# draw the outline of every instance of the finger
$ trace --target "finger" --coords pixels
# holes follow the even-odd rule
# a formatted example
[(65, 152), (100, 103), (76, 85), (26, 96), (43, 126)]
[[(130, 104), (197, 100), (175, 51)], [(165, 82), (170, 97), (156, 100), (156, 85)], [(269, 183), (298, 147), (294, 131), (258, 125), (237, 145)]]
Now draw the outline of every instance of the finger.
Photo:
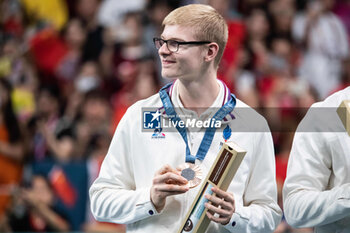
[[(167, 174), (163, 174), (168, 176), (171, 178), (168, 178), (164, 177), (164, 180), (160, 181), (163, 183), (163, 182), (167, 184), (172, 184), (183, 185), (188, 183), (188, 180), (179, 175), (178, 176), (174, 178), (174, 176), (170, 174), (174, 174), (173, 173), (169, 174), (165, 173)], [(178, 180), (179, 179), (181, 180)]]
[(182, 194), (185, 192), (179, 192), (173, 191), (175, 192), (162, 192), (162, 193), (164, 196), (165, 197), (176, 195)]
[(220, 215), (220, 217), (226, 218), (231, 216), (231, 212), (227, 210), (217, 207), (214, 206), (209, 203), (205, 203), (205, 207), (209, 210), (210, 210), (211, 213), (216, 213)]
[(234, 208), (234, 203), (225, 201), (223, 198), (220, 198), (214, 195), (212, 195), (206, 194), (205, 196), (211, 203), (212, 201), (212, 205), (217, 207), (220, 206), (221, 206), (221, 208), (228, 210), (233, 210)]
[(213, 213), (212, 215), (208, 210), (206, 213), (206, 214), (208, 218), (212, 221), (216, 222), (217, 223), (225, 224), (230, 220), (226, 218), (215, 217)]
[[(167, 173), (160, 175), (155, 176), (153, 180), (153, 182), (154, 184), (167, 183), (179, 184), (179, 185), (183, 184), (187, 184), (188, 182), (185, 178), (177, 174), (175, 174), (171, 172), (167, 172)], [(170, 183), (169, 181), (170, 179)]]
[(220, 189), (216, 189), (217, 192), (215, 192), (218, 197), (223, 198), (228, 201), (230, 201), (234, 202), (234, 197), (233, 193), (227, 192), (224, 191)]
[(170, 166), (171, 165), (166, 164), (168, 165), (165, 165), (158, 170), (156, 174), (160, 175), (164, 174), (168, 172), (170, 172), (180, 175), (179, 171), (178, 171)]
[(166, 184), (163, 184), (155, 186), (155, 190), (161, 192), (168, 192), (173, 193), (171, 192), (183, 193), (187, 192), (189, 190), (189, 186), (188, 185), (184, 185), (180, 186), (181, 185)]
[(213, 187), (212, 190), (215, 194), (216, 192), (216, 196), (220, 198), (224, 198), (226, 201), (230, 202), (234, 202), (234, 198), (233, 194), (222, 190), (216, 187)]
[[(215, 212), (209, 209), (208, 210), (213, 216), (215, 213)], [(214, 203), (212, 203), (210, 202), (211, 205), (215, 207), (217, 207), (219, 206)]]
[(216, 214), (215, 213), (215, 212), (209, 209), (206, 211), (208, 212), (212, 215)]

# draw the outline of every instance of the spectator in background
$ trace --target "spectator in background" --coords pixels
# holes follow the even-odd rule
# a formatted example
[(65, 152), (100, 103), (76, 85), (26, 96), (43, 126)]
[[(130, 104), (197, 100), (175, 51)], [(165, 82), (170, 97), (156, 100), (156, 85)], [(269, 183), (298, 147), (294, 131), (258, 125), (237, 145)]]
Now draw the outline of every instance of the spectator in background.
[(90, 144), (97, 135), (105, 134), (108, 135), (110, 134), (110, 125), (111, 121), (110, 116), (110, 106), (107, 100), (105, 95), (101, 92), (95, 90), (89, 92), (84, 96), (84, 100), (81, 104), (81, 108), (79, 109), (79, 113), (75, 121), (75, 128), (77, 143), (76, 141), (75, 154), (79, 159), (86, 160), (95, 149), (93, 144)]
[(140, 64), (141, 60), (151, 56), (150, 50), (147, 47), (143, 37), (143, 32), (142, 15), (138, 12), (129, 12), (124, 17), (123, 26), (125, 29), (122, 34), (121, 32), (116, 40), (119, 41), (115, 44), (113, 54), (111, 54), (110, 61), (111, 70), (113, 74), (113, 83), (116, 83), (118, 89), (123, 89), (125, 84), (134, 83), (134, 78), (135, 80), (137, 73), (139, 63)]
[(10, 194), (14, 187), (20, 184), (22, 174), (23, 161), (25, 153), (25, 148), (23, 135), (12, 106), (11, 97), (11, 86), (7, 80), (3, 78), (0, 78), (0, 188), (2, 191), (0, 195), (0, 220), (11, 202)]
[(147, 2), (150, 2), (147, 0), (117, 0), (119, 1), (111, 0), (104, 0), (102, 2), (98, 12), (98, 20), (100, 24), (114, 29), (115, 30), (123, 30), (121, 26), (123, 21), (124, 15), (129, 12), (142, 11), (145, 7)]
[(350, 0), (337, 0), (336, 3), (334, 11), (337, 16), (341, 19), (345, 26), (346, 27), (349, 39), (350, 39)]
[(341, 76), (342, 78), (342, 82), (340, 86), (336, 89), (335, 88), (334, 92), (339, 91), (347, 87), (348, 86), (350, 86), (350, 57), (344, 61), (342, 65), (342, 72)]
[(87, 61), (83, 63), (82, 63), (80, 67), (79, 73), (77, 75), (74, 80), (74, 90), (83, 95), (87, 93), (92, 90), (101, 89), (104, 83), (103, 80), (100, 70), (99, 64), (97, 62), (91, 61)]
[(134, 78), (127, 80), (126, 78), (122, 89), (116, 94), (112, 96), (113, 114), (112, 132), (113, 132), (126, 111), (128, 107), (129, 107), (137, 101), (151, 96), (156, 93), (159, 88), (159, 81), (156, 74), (156, 65), (154, 59), (145, 59), (139, 63), (136, 73)]
[(229, 20), (240, 17), (240, 14), (236, 11), (238, 10), (233, 7), (233, 2), (235, 1), (223, 0), (208, 0), (207, 3), (207, 4), (212, 6), (215, 9), (227, 20)]
[(57, 210), (64, 214), (71, 227), (71, 230), (76, 231), (81, 230), (85, 220), (86, 214), (87, 192), (87, 186), (88, 178), (86, 160), (78, 157), (75, 153), (76, 137), (74, 133), (71, 129), (65, 129), (54, 135), (51, 131), (46, 131), (43, 135), (51, 152), (52, 156), (42, 161), (33, 163), (31, 167), (33, 174), (40, 174), (48, 178), (50, 184), (57, 198), (57, 202), (55, 206)]
[(77, 0), (75, 7), (77, 13), (77, 17), (81, 19), (83, 22), (87, 31), (87, 35), (85, 43), (82, 49), (83, 52), (82, 57), (82, 62), (89, 61), (99, 61), (104, 52), (106, 51), (110, 41), (108, 32), (105, 27), (99, 24), (97, 19), (97, 15), (100, 4), (100, 0)]
[(57, 68), (55, 74), (58, 78), (65, 93), (63, 93), (65, 96), (69, 94), (71, 90), (71, 85), (74, 80), (75, 76), (78, 73), (79, 67), (81, 64), (80, 62), (82, 54), (82, 48), (85, 42), (86, 38), (86, 30), (81, 20), (76, 18), (72, 18), (67, 24), (62, 33), (64, 42), (67, 48), (67, 52), (59, 63)]
[(270, 15), (271, 19), (271, 28), (272, 32), (270, 32), (274, 35), (284, 36), (288, 37), (291, 36), (291, 26), (295, 12), (295, 8), (294, 4), (295, 0), (272, 0), (274, 1), (269, 1), (268, 7), (268, 11)]
[(242, 45), (238, 50), (236, 56), (235, 62), (235, 66), (231, 72), (230, 71), (229, 83), (233, 83), (236, 91), (236, 95), (244, 102), (250, 106), (256, 107), (260, 106), (260, 102), (257, 89), (256, 82), (256, 76), (254, 72), (252, 72), (253, 64), (253, 55), (250, 50)]
[(310, 83), (312, 87), (314, 87), (322, 99), (328, 95), (340, 84), (341, 78), (341, 69), (342, 62), (349, 54), (349, 42), (345, 28), (343, 24), (335, 14), (331, 12), (335, 2), (334, 0), (316, 0), (314, 1), (310, 1), (305, 12), (296, 15), (293, 23), (292, 32), (295, 39), (303, 48), (304, 52), (304, 56), (300, 68), (300, 77)]
[(20, 48), (21, 48), (21, 46), (20, 39), (10, 34), (4, 34), (0, 44), (1, 48), (0, 53), (1, 58), (0, 59), (1, 68), (0, 73), (0, 77), (7, 77), (10, 82), (15, 84), (19, 82), (20, 77), (19, 73), (16, 69), (16, 68), (18, 61), (22, 59), (23, 53)]
[(29, 232), (65, 232), (70, 230), (69, 224), (62, 213), (55, 209), (55, 197), (50, 184), (44, 176), (38, 175), (34, 175), (31, 179), (31, 183), (29, 188), (18, 189), (14, 196), (14, 200), (8, 216), (8, 224), (11, 231)]
[[(70, 91), (66, 93), (66, 103), (63, 115), (61, 119), (66, 126), (75, 128), (76, 137), (78, 135), (77, 132), (78, 128), (76, 128), (77, 124), (77, 120), (81, 117), (81, 110), (87, 95), (91, 92), (101, 91), (105, 87), (105, 83), (100, 72), (99, 63), (92, 61), (87, 61), (87, 62), (80, 64), (78, 74), (75, 76), (74, 81), (69, 88)], [(85, 149), (82, 146), (81, 150)]]
[(29, 51), (36, 66), (38, 70), (40, 81), (42, 85), (56, 85), (57, 81), (55, 75), (57, 69), (60, 63), (67, 53), (67, 49), (65, 44), (59, 34), (54, 28), (50, 27), (44, 27), (39, 30), (35, 31), (34, 35), (29, 39)]
[(24, 19), (24, 13), (21, 8), (22, 8), (21, 4), (19, 0), (3, 0), (0, 4), (1, 15), (0, 16), (0, 21), (2, 25), (2, 29), (0, 33), (0, 34), (5, 33), (13, 35), (16, 37), (22, 37), (24, 32), (26, 29), (24, 23), (23, 25)]
[[(91, 92), (98, 92), (102, 90), (106, 86), (101, 74), (100, 70), (99, 63), (92, 61), (88, 61), (83, 63), (79, 66), (79, 70), (78, 74), (74, 77), (74, 82), (70, 88), (70, 92), (67, 92), (67, 103), (65, 107), (64, 112), (62, 119), (65, 125), (75, 128), (77, 119), (82, 116), (79, 115), (87, 95)], [(79, 149), (85, 149), (84, 148)]]
[(254, 71), (260, 75), (265, 72), (268, 66), (268, 56), (267, 39), (270, 32), (270, 25), (267, 17), (267, 13), (263, 9), (259, 8), (253, 8), (245, 19), (245, 23), (247, 30), (247, 35), (245, 43), (247, 44), (249, 50), (251, 50), (253, 54), (254, 64)]
[(238, 0), (238, 8), (240, 12), (244, 15), (249, 15), (249, 14), (253, 9), (260, 8), (265, 8), (267, 3), (267, 1), (265, 0)]
[(78, 157), (75, 153), (76, 137), (71, 124), (67, 124), (61, 116), (60, 92), (58, 88), (50, 86), (41, 88), (38, 97), (38, 107), (36, 115), (31, 122), (31, 126), (33, 131), (33, 159), (29, 164), (29, 168), (33, 174), (40, 174), (47, 177), (57, 198), (56, 206), (59, 211), (64, 214), (71, 227), (72, 230), (80, 230), (85, 220), (85, 216), (87, 196), (87, 174), (86, 161)]
[(28, 124), (30, 135), (32, 139), (33, 161), (37, 162), (53, 156), (50, 150), (47, 145), (47, 143), (43, 134), (45, 130), (56, 133), (58, 124), (60, 119), (60, 92), (58, 88), (54, 86), (42, 86), (39, 91), (36, 102), (36, 112), (32, 119), (30, 120)]
[(37, 75), (35, 70), (35, 66), (28, 56), (24, 52), (23, 46), (19, 38), (9, 34), (5, 34), (3, 40), (1, 44), (0, 57), (0, 77), (6, 78), (13, 86), (12, 98), (13, 104), (13, 109), (19, 120), (24, 126), (34, 113), (35, 109), (35, 105), (34, 94), (37, 89), (38, 81)]
[(64, 26), (67, 21), (68, 17), (68, 12), (66, 2), (65, 0), (52, 0), (48, 1), (32, 0), (21, 0), (22, 5), (25, 9), (27, 16), (31, 18), (32, 21), (41, 23), (42, 24), (48, 24), (54, 28), (59, 30)]
[(61, 130), (57, 135), (53, 132), (50, 125), (43, 122), (39, 122), (39, 129), (41, 134), (46, 142), (47, 148), (51, 153), (52, 158), (49, 158), (61, 163), (66, 163), (75, 158), (71, 157), (73, 156), (73, 151), (75, 142), (74, 138), (75, 139), (73, 134), (69, 128)]

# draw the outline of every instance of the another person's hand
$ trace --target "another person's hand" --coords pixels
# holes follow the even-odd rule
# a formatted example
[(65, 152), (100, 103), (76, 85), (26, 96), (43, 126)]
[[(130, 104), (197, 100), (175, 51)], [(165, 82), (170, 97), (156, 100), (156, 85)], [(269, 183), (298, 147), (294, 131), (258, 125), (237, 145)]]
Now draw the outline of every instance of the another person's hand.
[(37, 124), (38, 130), (42, 136), (46, 139), (54, 137), (51, 135), (53, 135), (52, 131), (46, 121), (42, 119), (41, 119), (39, 120), (38, 120)]
[(322, 13), (324, 9), (323, 10), (323, 6), (321, 2), (317, 0), (318, 1), (312, 1), (308, 4), (307, 9), (307, 16), (310, 21), (316, 21)]
[(22, 197), (23, 199), (26, 204), (30, 207), (34, 207), (38, 206), (41, 202), (39, 197), (32, 191), (34, 190), (28, 189), (24, 189), (21, 191)]
[(189, 190), (188, 182), (185, 178), (180, 175), (180, 172), (174, 169), (168, 165), (164, 165), (161, 169), (157, 171), (153, 179), (153, 184), (151, 188), (150, 194), (151, 196), (151, 200), (157, 211), (160, 212), (164, 207), (168, 196), (180, 194), (187, 192)]
[[(232, 216), (235, 211), (235, 202), (234, 197), (232, 193), (226, 192), (218, 188), (214, 187), (213, 186), (212, 191), (217, 195), (212, 195), (206, 194), (205, 197), (212, 203), (205, 203), (205, 207), (208, 209), (207, 213), (207, 217), (211, 220), (217, 223), (222, 223), (220, 224), (226, 225), (230, 220)], [(215, 216), (213, 215), (218, 214), (219, 216)]]

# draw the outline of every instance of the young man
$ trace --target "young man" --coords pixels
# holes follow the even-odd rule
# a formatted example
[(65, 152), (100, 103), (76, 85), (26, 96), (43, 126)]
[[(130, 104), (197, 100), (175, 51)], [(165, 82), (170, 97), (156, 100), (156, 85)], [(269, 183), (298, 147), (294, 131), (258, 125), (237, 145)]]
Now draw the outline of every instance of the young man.
[(283, 196), (285, 216), (288, 223), (294, 227), (315, 227), (315, 232), (322, 233), (341, 233), (350, 232), (350, 158), (349, 154), (350, 148), (350, 137), (345, 131), (337, 112), (337, 110), (343, 100), (350, 100), (350, 87), (349, 87), (328, 97), (322, 102), (314, 103), (300, 124), (294, 138), (293, 144), (288, 164), (287, 176), (283, 189)]
[[(100, 175), (90, 189), (91, 205), (92, 211), (97, 220), (127, 224), (127, 232), (177, 232), (199, 189), (200, 185), (192, 189), (176, 168), (185, 162), (194, 163), (201, 169), (205, 178), (224, 141), (233, 141), (246, 150), (247, 153), (227, 192), (216, 188), (212, 190), (217, 196), (206, 196), (213, 204), (205, 205), (209, 210), (208, 217), (212, 220), (206, 232), (272, 232), (280, 220), (281, 212), (276, 202), (277, 194), (276, 190), (274, 157), (272, 141), (266, 122), (254, 111), (230, 94), (228, 88), (216, 78), (217, 69), (226, 44), (228, 35), (227, 26), (223, 18), (211, 6), (194, 4), (181, 7), (171, 12), (163, 21), (164, 29), (161, 37), (154, 39), (162, 64), (162, 76), (174, 79), (174, 83), (166, 86), (157, 94), (130, 107), (119, 124), (106, 157), (102, 165)], [(193, 127), (163, 131), (155, 129), (153, 133), (142, 132), (144, 107), (153, 107), (166, 110), (162, 117), (171, 119), (175, 122), (193, 117), (197, 120), (203, 120), (215, 117), (223, 125), (214, 131), (199, 127)], [(261, 122), (258, 133), (249, 130), (237, 132), (238, 126), (250, 127), (251, 122), (234, 110), (234, 106), (249, 109), (253, 112), (251, 116)], [(157, 110), (152, 117), (151, 122), (161, 114)]]

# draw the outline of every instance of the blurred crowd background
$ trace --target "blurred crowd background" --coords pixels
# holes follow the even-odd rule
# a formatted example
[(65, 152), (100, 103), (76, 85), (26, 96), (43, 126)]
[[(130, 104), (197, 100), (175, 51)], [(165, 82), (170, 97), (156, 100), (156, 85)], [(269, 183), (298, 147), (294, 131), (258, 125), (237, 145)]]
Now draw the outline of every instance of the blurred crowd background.
[[(189, 0), (0, 0), (0, 232), (19, 231), (40, 231), (125, 232), (125, 226), (107, 223), (98, 223), (92, 217), (89, 210), (88, 189), (98, 174), (101, 162), (106, 154), (114, 130), (127, 108), (136, 101), (156, 93), (168, 81), (160, 77), (160, 61), (151, 39), (162, 32), (161, 22), (169, 12), (179, 6), (192, 3), (203, 3), (212, 5), (225, 17), (229, 26), (229, 40), (218, 73), (218, 78), (223, 80), (237, 97), (265, 115), (272, 129), (276, 154), (277, 179), (279, 191), (279, 203), (282, 208), (281, 193), (294, 130), (310, 105), (349, 85), (350, 77), (349, 43), (350, 27), (350, 0), (341, 0)], [(275, 232), (312, 232), (312, 229), (292, 229), (283, 221)]]

